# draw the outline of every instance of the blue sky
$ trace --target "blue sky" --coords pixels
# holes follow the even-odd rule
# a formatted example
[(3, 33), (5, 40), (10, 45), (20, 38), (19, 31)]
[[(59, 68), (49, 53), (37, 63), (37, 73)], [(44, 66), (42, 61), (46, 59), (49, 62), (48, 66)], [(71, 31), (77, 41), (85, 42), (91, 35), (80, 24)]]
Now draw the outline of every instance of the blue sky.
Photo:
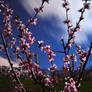
[[(60, 40), (62, 36), (63, 37), (66, 38), (67, 36), (65, 35), (67, 35), (65, 31), (66, 27), (63, 23), (65, 12), (64, 14), (64, 9), (62, 8), (62, 4), (61, 0), (50, 0), (49, 5), (45, 4), (44, 8), (44, 12), (39, 15), (38, 16), (38, 21), (36, 26), (32, 26), (30, 29), (33, 34), (37, 40), (44, 40), (45, 45), (47, 44), (51, 45), (51, 47), (52, 49), (61, 51), (63, 50), (62, 47)], [(40, 4), (39, 0), (5, 0), (14, 11), (14, 14), (19, 16), (22, 21), (26, 24), (27, 23), (27, 19), (34, 15), (33, 7), (38, 7)], [(77, 36), (76, 43), (77, 41), (77, 43), (82, 45), (82, 46), (85, 50), (88, 49), (89, 44), (92, 38), (92, 25), (91, 27), (92, 21), (92, 9), (88, 12), (86, 12), (85, 17), (86, 17), (84, 22), (83, 20), (82, 24), (81, 22), (82, 28), (82, 29), (80, 33), (75, 35)], [(81, 8), (82, 3), (77, 1), (73, 0), (69, 0), (71, 1), (69, 2), (74, 4), (71, 4), (71, 11), (69, 15), (71, 16), (70, 19), (72, 19), (73, 24), (76, 23), (77, 19), (79, 15), (77, 12), (77, 10)], [(36, 44), (34, 44), (34, 48), (32, 50), (33, 52), (38, 53), (39, 57), (40, 66), (43, 68), (47, 68), (51, 65), (50, 64), (46, 55), (41, 52), (39, 48), (36, 47)], [(58, 67), (59, 70), (63, 64), (63, 55), (59, 53), (57, 53), (54, 61)], [(90, 58), (89, 61), (87, 65), (87, 67), (91, 65), (92, 65), (92, 61)], [(73, 51), (72, 52), (73, 54)], [(91, 56), (92, 58), (92, 55)]]

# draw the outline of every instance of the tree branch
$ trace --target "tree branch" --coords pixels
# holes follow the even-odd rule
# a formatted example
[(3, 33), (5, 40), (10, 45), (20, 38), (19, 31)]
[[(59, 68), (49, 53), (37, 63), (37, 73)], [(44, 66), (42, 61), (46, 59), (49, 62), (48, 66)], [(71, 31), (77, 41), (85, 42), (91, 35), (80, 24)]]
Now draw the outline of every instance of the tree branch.
[[(10, 57), (8, 53), (8, 51), (4, 37), (2, 33), (1, 34), (0, 32), (3, 43), (6, 54), (6, 55), (8, 59), (8, 63), (10, 64), (10, 68), (11, 68), (14, 75), (14, 77), (16, 81), (18, 84), (22, 84), (19, 79), (18, 77), (17, 77), (12, 64), (11, 61)], [(25, 88), (23, 87), (21, 88), (22, 92), (26, 92)]]
[(80, 73), (78, 80), (76, 84), (76, 86), (78, 86), (80, 82), (80, 80), (82, 77), (87, 63), (90, 55), (91, 54), (92, 46), (92, 41), (91, 44), (89, 48), (88, 55), (87, 53), (86, 59), (83, 65), (82, 71)]

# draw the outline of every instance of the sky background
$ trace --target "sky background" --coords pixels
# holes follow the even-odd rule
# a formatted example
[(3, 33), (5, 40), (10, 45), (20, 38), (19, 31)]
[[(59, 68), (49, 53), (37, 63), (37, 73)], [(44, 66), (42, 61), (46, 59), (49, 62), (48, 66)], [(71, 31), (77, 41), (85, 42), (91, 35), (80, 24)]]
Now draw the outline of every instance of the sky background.
[[(63, 50), (62, 47), (60, 39), (63, 37), (66, 39), (67, 37), (66, 31), (66, 27), (63, 23), (63, 22), (65, 18), (65, 12), (63, 8), (62, 7), (62, 0), (49, 0), (49, 4), (47, 4), (45, 3), (43, 11), (43, 13), (42, 13), (37, 16), (38, 20), (36, 27), (35, 25), (29, 28), (37, 40), (43, 40), (45, 44), (44, 45), (48, 44), (49, 46), (50, 44), (52, 49), (61, 51)], [(9, 7), (13, 9), (14, 10), (14, 14), (19, 16), (22, 21), (26, 24), (27, 24), (27, 20), (32, 16), (34, 15), (34, 13), (33, 8), (38, 7), (40, 6), (41, 0), (5, 0), (5, 2), (9, 3)], [(81, 29), (79, 33), (77, 34), (76, 35), (76, 43), (80, 44), (85, 50), (87, 50), (90, 44), (92, 37), (92, 8), (91, 10), (86, 12), (85, 15), (85, 20), (82, 21), (81, 25)], [(70, 2), (70, 7), (71, 9), (69, 13), (69, 17), (72, 21), (72, 24), (75, 25), (77, 20), (78, 20), (79, 15), (80, 15), (77, 11), (82, 7), (82, 3), (81, 0), (69, 0)], [(46, 55), (41, 52), (39, 48), (38, 49), (36, 44), (34, 44), (34, 48), (32, 50), (33, 52), (38, 53), (39, 59), (40, 64), (41, 68), (47, 68), (51, 65), (50, 64)], [(63, 55), (57, 52), (56, 57), (54, 57), (55, 61), (54, 61), (57, 66), (58, 66), (58, 69), (61, 69), (61, 66), (63, 66)], [(92, 64), (92, 58), (91, 60), (92, 54), (87, 65), (87, 67), (91, 66)], [(73, 53), (74, 51), (70, 52)], [(14, 61), (16, 61), (15, 59)]]

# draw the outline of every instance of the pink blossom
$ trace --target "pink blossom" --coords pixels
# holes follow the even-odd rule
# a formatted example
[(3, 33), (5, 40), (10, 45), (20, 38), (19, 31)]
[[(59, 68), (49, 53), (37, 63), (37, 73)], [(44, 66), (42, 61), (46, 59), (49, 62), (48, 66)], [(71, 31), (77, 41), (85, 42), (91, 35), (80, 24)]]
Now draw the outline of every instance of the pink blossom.
[(26, 35), (25, 33), (26, 38), (30, 38), (32, 34), (31, 32), (26, 32)]
[(82, 47), (79, 45), (76, 47), (79, 49)]
[(82, 52), (80, 56), (84, 57), (83, 58), (87, 56), (87, 52), (83, 52), (83, 54)]
[(71, 21), (70, 20), (66, 20), (65, 19), (64, 24), (70, 24)]
[(42, 46), (44, 42), (42, 41), (38, 41), (39, 47), (41, 47)]
[(50, 49), (50, 45), (46, 45), (45, 48), (47, 50), (49, 50)]
[(0, 13), (2, 10), (3, 7), (4, 9), (4, 4), (3, 3), (5, 2), (1, 1), (0, 2)]
[(23, 84), (17, 84), (17, 87), (21, 89), (22, 87), (23, 89)]
[(44, 75), (43, 74), (42, 71), (39, 71), (38, 74), (40, 76)]
[(35, 37), (31, 38), (32, 37), (29, 37), (28, 42), (31, 44), (33, 44), (35, 40)]
[(68, 48), (70, 49), (71, 48), (71, 44), (68, 44)]
[(16, 39), (13, 37), (9, 44), (8, 44), (11, 48), (15, 45)]
[(69, 70), (69, 66), (68, 68), (65, 64), (62, 69), (66, 74)]
[(28, 22), (30, 24), (36, 24), (37, 23), (37, 19), (29, 19)]
[[(64, 92), (78, 92), (76, 87), (75, 84), (76, 83), (71, 83), (65, 82), (65, 85)], [(73, 80), (72, 79), (72, 81), (73, 81)]]
[(48, 50), (47, 54), (53, 56), (55, 56), (54, 52), (52, 50)]
[(69, 37), (72, 37), (73, 35), (73, 28), (71, 28), (69, 32)]
[(18, 30), (24, 34), (27, 32), (28, 28), (23, 24), (19, 24), (18, 26)]
[(25, 44), (27, 48), (31, 48), (30, 47), (29, 43), (27, 43)]
[(47, 69), (52, 72), (57, 68), (57, 67), (54, 63), (52, 66), (49, 66), (51, 67)]
[(20, 42), (20, 46), (24, 45), (25, 43), (25, 39), (23, 38), (21, 38), (19, 44)]
[(68, 56), (70, 55), (66, 55), (64, 58), (64, 62), (68, 61), (70, 57)]
[(50, 49), (50, 45), (46, 45), (45, 47), (41, 47), (41, 50), (45, 52), (48, 52)]
[(13, 78), (13, 82), (16, 83), (16, 80), (14, 79)]
[(13, 53), (17, 53), (20, 49), (17, 45), (13, 51)]
[(16, 72), (16, 76), (19, 77), (20, 77), (20, 72)]
[(44, 81), (45, 81), (45, 85), (48, 86), (49, 86), (50, 81), (51, 82), (49, 78), (45, 78)]
[(80, 25), (78, 25), (76, 29), (76, 32), (79, 32), (80, 30)]
[(15, 19), (14, 23), (15, 27), (16, 25), (20, 26), (18, 25), (22, 24), (22, 21), (20, 21), (16, 19)]
[(51, 64), (54, 60), (51, 56), (48, 56), (48, 59)]
[(73, 61), (77, 61), (76, 55), (74, 54), (73, 53), (70, 57), (71, 60)]

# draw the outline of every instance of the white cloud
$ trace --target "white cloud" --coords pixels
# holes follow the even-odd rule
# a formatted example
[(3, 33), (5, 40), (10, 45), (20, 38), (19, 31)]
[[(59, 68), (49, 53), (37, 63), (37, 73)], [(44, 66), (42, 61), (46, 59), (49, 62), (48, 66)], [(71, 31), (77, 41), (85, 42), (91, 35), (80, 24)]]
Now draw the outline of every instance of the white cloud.
[[(10, 67), (10, 66), (7, 59), (4, 58), (0, 56), (0, 66), (5, 66)], [(18, 67), (18, 64), (17, 63), (12, 61), (14, 63), (13, 66), (14, 67)]]
[[(46, 18), (45, 19), (49, 17), (49, 16), (53, 16), (53, 15), (58, 18), (59, 18), (59, 20), (57, 24), (59, 27), (62, 27), (62, 20), (64, 20), (65, 16), (65, 12), (63, 8), (62, 7), (62, 1), (64, 0), (49, 0), (49, 4), (45, 3), (44, 8), (44, 12), (40, 14), (41, 19), (42, 18)], [(75, 36), (77, 36), (76, 38), (76, 42), (81, 43), (85, 43), (85, 41), (87, 42), (88, 40), (87, 35), (92, 34), (92, 25), (91, 27), (92, 23), (92, 15), (91, 17), (92, 13), (92, 10), (89, 10), (91, 11), (85, 13), (85, 19), (86, 20), (82, 21), (81, 26), (82, 26), (81, 31)], [(82, 6), (82, 0), (69, 0), (71, 9), (69, 15), (70, 19), (71, 19), (73, 24), (75, 25), (77, 21), (80, 14), (77, 12)], [(31, 16), (33, 14), (33, 10), (32, 9), (36, 7), (40, 7), (39, 6), (41, 2), (41, 0), (22, 0), (22, 4)], [(59, 34), (60, 36), (60, 33)]]

